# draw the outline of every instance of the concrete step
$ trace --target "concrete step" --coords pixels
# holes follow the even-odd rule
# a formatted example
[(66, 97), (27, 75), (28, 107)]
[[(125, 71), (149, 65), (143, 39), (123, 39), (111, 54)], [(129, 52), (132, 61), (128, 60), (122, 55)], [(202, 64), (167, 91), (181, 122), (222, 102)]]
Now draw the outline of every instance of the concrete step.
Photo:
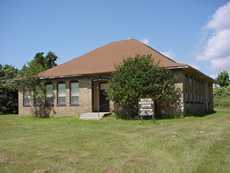
[(88, 113), (84, 113), (80, 114), (80, 119), (83, 120), (100, 120), (101, 119), (106, 115), (110, 114), (110, 112), (86, 112)]

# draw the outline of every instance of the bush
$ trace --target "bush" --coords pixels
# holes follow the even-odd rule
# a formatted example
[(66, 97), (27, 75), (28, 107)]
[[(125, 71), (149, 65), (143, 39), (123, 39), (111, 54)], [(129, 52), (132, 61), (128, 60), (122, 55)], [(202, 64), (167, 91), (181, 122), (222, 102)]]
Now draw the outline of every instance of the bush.
[(117, 109), (118, 115), (122, 115), (122, 118), (134, 118), (138, 113), (138, 100), (141, 98), (151, 98), (155, 101), (171, 101), (175, 102), (177, 99), (177, 93), (174, 84), (175, 82), (173, 74), (168, 70), (159, 67), (158, 63), (154, 62), (150, 55), (138, 55), (133, 58), (130, 57), (124, 60), (121, 64), (116, 67), (116, 71), (113, 73), (112, 78), (110, 82), (110, 86), (108, 91), (110, 99), (114, 101), (116, 105)]
[(214, 96), (222, 96), (223, 97), (230, 96), (230, 86), (226, 86), (228, 87), (223, 87), (215, 88), (214, 91)]
[(226, 86), (228, 87), (224, 87), (216, 88), (214, 90), (214, 104), (216, 109), (225, 110), (230, 110), (230, 86)]

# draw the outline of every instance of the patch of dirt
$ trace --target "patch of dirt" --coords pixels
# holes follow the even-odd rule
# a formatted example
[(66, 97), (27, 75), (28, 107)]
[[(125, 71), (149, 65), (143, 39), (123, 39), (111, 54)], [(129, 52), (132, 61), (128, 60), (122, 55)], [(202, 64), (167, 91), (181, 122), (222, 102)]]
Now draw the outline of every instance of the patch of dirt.
[(78, 163), (79, 162), (79, 158), (78, 158), (75, 156), (70, 156), (66, 158), (68, 159), (67, 160), (72, 164)]
[(36, 169), (31, 173), (48, 173), (50, 171), (47, 169)]
[(109, 167), (110, 168), (106, 168), (103, 172), (104, 173), (119, 173), (119, 171), (117, 169)]
[(8, 157), (3, 153), (0, 153), (0, 163), (6, 163), (8, 161)]
[(133, 157), (125, 161), (123, 165), (124, 167), (131, 166), (137, 164), (145, 164), (146, 162), (146, 160), (142, 157), (144, 156), (140, 157), (142, 156), (137, 157), (139, 156), (133, 156)]

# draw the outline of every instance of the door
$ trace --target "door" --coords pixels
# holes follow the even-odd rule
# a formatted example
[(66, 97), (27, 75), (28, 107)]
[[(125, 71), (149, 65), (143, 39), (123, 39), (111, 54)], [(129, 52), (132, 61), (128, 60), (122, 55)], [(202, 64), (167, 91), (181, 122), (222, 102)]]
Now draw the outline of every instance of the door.
[(107, 85), (109, 84), (105, 83), (100, 83), (100, 87), (98, 88), (100, 88), (99, 95), (99, 101), (100, 109), (99, 107), (100, 112), (108, 112), (110, 111), (109, 106), (109, 102), (107, 90)]

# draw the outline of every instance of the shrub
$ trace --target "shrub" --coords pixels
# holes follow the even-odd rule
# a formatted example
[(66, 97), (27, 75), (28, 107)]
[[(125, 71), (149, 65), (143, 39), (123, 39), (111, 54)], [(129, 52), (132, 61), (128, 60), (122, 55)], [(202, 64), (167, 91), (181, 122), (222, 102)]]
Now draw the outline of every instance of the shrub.
[(152, 98), (154, 102), (161, 101), (171, 101), (175, 102), (178, 99), (176, 90), (174, 84), (175, 82), (173, 74), (168, 70), (159, 67), (158, 63), (154, 62), (150, 55), (138, 55), (133, 58), (130, 57), (124, 60), (121, 64), (116, 67), (116, 71), (113, 73), (112, 78), (110, 82), (110, 86), (108, 91), (110, 99), (114, 101), (117, 106), (118, 114), (123, 115), (123, 118), (133, 118), (137, 115), (138, 109), (138, 100), (141, 98)]

